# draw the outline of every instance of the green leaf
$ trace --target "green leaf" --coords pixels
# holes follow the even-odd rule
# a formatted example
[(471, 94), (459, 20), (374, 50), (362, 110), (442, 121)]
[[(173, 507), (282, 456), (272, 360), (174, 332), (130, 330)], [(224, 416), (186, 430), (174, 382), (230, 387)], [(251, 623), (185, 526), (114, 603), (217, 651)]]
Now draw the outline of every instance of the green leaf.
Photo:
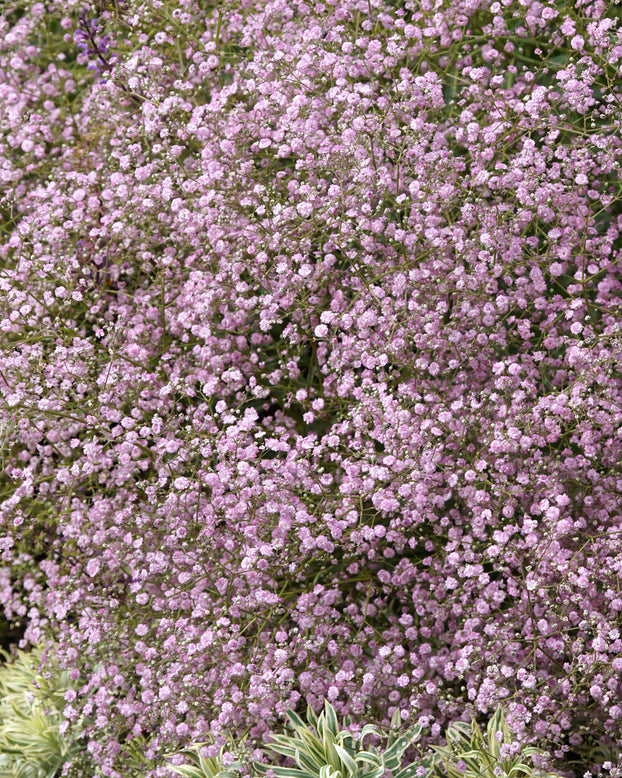
[(514, 766), (508, 776), (512, 776), (516, 772), (517, 774), (522, 773), (526, 775), (531, 776), (533, 772), (531, 768), (527, 765), (523, 763), (519, 763)]
[(335, 770), (329, 765), (324, 765), (321, 769), (319, 774), (320, 778), (342, 778), (341, 773)]
[(338, 756), (346, 770), (348, 776), (353, 776), (356, 772), (357, 767), (355, 761), (349, 753), (343, 748), (339, 744), (335, 743), (334, 748)]
[[(317, 749), (319, 753), (324, 754), (323, 745), (322, 740), (317, 736), (309, 729), (305, 728), (306, 729), (301, 730), (299, 734), (301, 741), (305, 743), (309, 747)], [(320, 724), (320, 729), (322, 728)]]
[(55, 778), (59, 773), (62, 766), (67, 760), (65, 756), (59, 756), (48, 769), (48, 771), (44, 778)]
[(420, 763), (412, 763), (393, 775), (393, 778), (416, 778), (417, 771), (421, 765)]
[(473, 750), (478, 749), (484, 751), (486, 747), (484, 737), (475, 719), (473, 719), (471, 723), (471, 728), (472, 734), (471, 739), (471, 743)]
[(470, 725), (464, 722), (458, 721), (449, 727), (446, 732), (446, 738), (449, 743), (454, 743), (457, 745), (464, 742), (467, 746), (470, 746), (471, 740), (471, 729)]
[(494, 762), (491, 758), (490, 754), (486, 751), (481, 749), (473, 749), (473, 750), (462, 752), (459, 756), (459, 758), (465, 761), (468, 765), (472, 765), (474, 769), (479, 769), (479, 765), (481, 761), (487, 762), (489, 766), (494, 766)]
[(333, 739), (337, 737), (339, 730), (339, 726), (336, 714), (334, 709), (330, 702), (326, 701), (324, 714), (329, 730), (333, 736)]
[(380, 734), (376, 728), (376, 727), (370, 724), (365, 724), (361, 730), (359, 741), (361, 743), (366, 736), (372, 734), (380, 737)]
[(421, 725), (417, 724), (412, 727), (405, 733), (404, 737), (408, 738), (411, 744), (420, 738), (421, 733), (423, 729)]
[(356, 745), (351, 733), (347, 730), (342, 730), (339, 734), (337, 741), (348, 753), (353, 758), (356, 753)]
[(306, 729), (307, 725), (303, 721), (293, 710), (289, 709), (286, 712), (286, 716), (288, 717), (295, 729)]
[(168, 769), (186, 778), (207, 778), (200, 768), (201, 767), (190, 765), (167, 765), (167, 769)]
[(310, 706), (308, 706), (307, 711), (307, 719), (310, 725), (314, 727), (317, 732), (318, 725), (318, 717)]
[(381, 778), (385, 771), (384, 765), (380, 765), (380, 766), (370, 771), (365, 771), (365, 778)]
[(296, 747), (292, 745), (282, 745), (274, 741), (266, 745), (266, 748), (276, 753), (294, 758), (296, 751)]
[(356, 762), (371, 764), (377, 767), (383, 765), (382, 759), (379, 755), (368, 751), (361, 751), (356, 754), (354, 758)]
[(325, 746), (326, 750), (327, 762), (329, 764), (336, 770), (341, 771), (342, 764), (337, 751), (336, 750), (336, 745), (330, 738), (330, 733), (326, 733), (326, 737)]
[(280, 778), (317, 778), (318, 773), (313, 773), (298, 769), (275, 766), (271, 766), (276, 776), (280, 776)]
[(327, 762), (327, 759), (324, 745), (312, 733), (307, 730), (301, 731), (301, 738), (297, 747), (302, 748), (306, 753), (315, 763), (315, 769), (319, 770), (319, 768)]
[(410, 745), (418, 739), (421, 733), (422, 729), (421, 725), (416, 725), (403, 735), (388, 749), (384, 752), (383, 757), (385, 766), (392, 771), (398, 769), (404, 752)]
[(402, 723), (400, 709), (396, 708), (391, 718), (390, 725), (390, 729), (387, 740), (387, 747), (391, 747), (395, 741), (399, 736), (399, 729)]
[(522, 749), (522, 756), (543, 755), (544, 752), (541, 749), (534, 746), (527, 746)]
[(493, 716), (489, 721), (487, 728), (487, 734), (489, 739), (494, 737), (495, 733), (507, 729), (504, 712), (502, 708), (498, 707)]
[(307, 738), (313, 738), (312, 734), (303, 730), (295, 736), (279, 735), (271, 735), (272, 741), (265, 746), (271, 750), (281, 754), (293, 757), (296, 749), (300, 748), (303, 744), (306, 748), (309, 742)]
[(443, 765), (445, 773), (448, 778), (493, 778), (493, 777), (478, 771), (474, 773), (470, 773), (468, 770), (464, 773), (459, 772), (453, 764), (448, 765)]
[(302, 770), (306, 770), (315, 774), (317, 774), (323, 765), (324, 761), (318, 761), (311, 758), (309, 754), (303, 751), (297, 749), (294, 757), (298, 767)]
[(427, 778), (431, 778), (433, 775), (436, 778), (442, 778), (443, 774), (440, 759), (437, 754), (429, 754), (421, 759), (420, 764), (427, 772)]
[(498, 759), (500, 755), (501, 744), (495, 737), (496, 733), (500, 731), (503, 733), (503, 741), (506, 742), (509, 732), (505, 720), (505, 715), (502, 708), (499, 707), (489, 722), (487, 727), (488, 745), (493, 756)]

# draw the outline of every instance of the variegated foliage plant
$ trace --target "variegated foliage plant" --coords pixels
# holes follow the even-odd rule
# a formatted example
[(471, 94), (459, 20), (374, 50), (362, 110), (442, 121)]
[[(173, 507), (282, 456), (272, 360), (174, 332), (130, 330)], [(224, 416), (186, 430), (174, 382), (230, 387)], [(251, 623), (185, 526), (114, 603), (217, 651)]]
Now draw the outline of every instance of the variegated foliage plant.
[[(401, 720), (397, 710), (391, 721), (392, 725), (385, 750), (381, 750), (372, 745), (364, 746), (364, 739), (373, 735), (382, 737), (373, 725), (367, 724), (362, 729), (356, 741), (351, 732), (340, 728), (336, 714), (331, 704), (326, 701), (324, 710), (317, 716), (309, 706), (307, 713), (308, 725), (293, 711), (287, 710), (288, 723), (294, 733), (286, 735), (273, 735), (268, 747), (271, 752), (293, 758), (297, 767), (270, 766), (255, 761), (254, 766), (260, 774), (265, 774), (270, 768), (278, 778), (382, 778), (385, 771), (390, 770), (395, 778), (414, 778), (418, 764), (401, 768), (401, 760), (406, 749), (418, 739), (423, 729), (418, 724), (399, 736), (395, 731)], [(343, 723), (348, 726), (350, 722), (346, 716)]]
[(70, 728), (65, 731), (60, 727), (63, 722), (62, 712), (66, 704), (64, 693), (76, 686), (66, 671), (62, 671), (53, 664), (43, 669), (41, 664), (44, 651), (42, 647), (37, 647), (29, 652), (18, 651), (14, 657), (2, 652), (6, 662), (0, 669), (0, 778), (54, 778), (59, 775), (65, 762), (70, 762), (75, 766), (89, 767), (84, 763), (89, 757), (85, 753), (84, 744), (79, 742), (79, 726), (75, 732)]
[[(168, 769), (185, 778), (238, 778), (241, 767), (241, 761), (236, 761), (225, 766), (222, 755), (228, 746), (221, 747), (219, 755), (215, 757), (203, 757), (200, 752), (210, 743), (196, 743), (181, 753), (190, 760), (190, 764), (177, 765), (167, 764)], [(168, 753), (168, 757), (173, 755)]]
[(430, 778), (510, 778), (559, 778), (556, 774), (537, 769), (526, 762), (533, 756), (543, 756), (542, 750), (532, 746), (525, 746), (512, 754), (508, 746), (515, 740), (507, 723), (505, 711), (500, 706), (487, 724), (486, 736), (484, 735), (474, 719), (470, 725), (464, 722), (457, 722), (446, 730), (446, 746), (433, 746), (434, 755), (423, 762), (429, 769), (428, 774)]

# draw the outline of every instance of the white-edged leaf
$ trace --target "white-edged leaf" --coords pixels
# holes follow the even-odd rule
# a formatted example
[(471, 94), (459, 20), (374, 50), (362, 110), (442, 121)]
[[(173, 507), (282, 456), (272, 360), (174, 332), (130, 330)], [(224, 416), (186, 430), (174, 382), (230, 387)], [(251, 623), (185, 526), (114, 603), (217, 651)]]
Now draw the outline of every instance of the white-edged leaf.
[(488, 743), (490, 751), (495, 758), (499, 758), (501, 750), (501, 744), (496, 737), (497, 732), (501, 732), (503, 736), (503, 741), (505, 742), (509, 733), (505, 720), (505, 715), (502, 708), (498, 707), (494, 714), (488, 723), (487, 730)]
[(422, 765), (419, 763), (413, 763), (403, 768), (398, 772), (393, 775), (393, 778), (416, 778), (418, 769)]
[(356, 772), (357, 767), (355, 761), (349, 753), (343, 748), (339, 744), (335, 743), (334, 748), (347, 771), (348, 776), (353, 776)]
[(446, 732), (446, 739), (448, 743), (454, 745), (458, 748), (469, 748), (471, 745), (471, 741), (472, 733), (470, 725), (464, 722), (458, 721), (451, 725)]
[(515, 773), (519, 774), (521, 773), (528, 776), (532, 776), (533, 774), (532, 768), (527, 765), (523, 763), (518, 764), (514, 765), (511, 771), (508, 775), (511, 776)]
[(421, 733), (422, 729), (421, 725), (417, 725), (398, 738), (393, 745), (384, 752), (383, 759), (386, 767), (392, 771), (399, 768), (404, 751), (414, 742), (418, 739)]
[(336, 741), (340, 745), (347, 751), (349, 755), (353, 757), (356, 753), (356, 745), (353, 737), (351, 733), (347, 730), (342, 730), (339, 735)]
[(324, 765), (320, 771), (319, 778), (342, 778), (340, 771), (335, 770), (329, 765)]
[(307, 752), (297, 749), (295, 753), (295, 759), (296, 763), (301, 770), (310, 772), (317, 774), (323, 765), (322, 761), (318, 762), (311, 757)]
[(177, 774), (183, 776), (186, 778), (207, 778), (200, 768), (200, 767), (192, 765), (167, 765), (167, 769), (171, 770)]
[(380, 766), (364, 773), (365, 778), (381, 778), (385, 771), (384, 765), (380, 765)]
[(289, 708), (286, 712), (286, 715), (292, 724), (295, 729), (306, 729), (307, 727), (299, 715)]
[(369, 751), (359, 751), (354, 757), (355, 761), (368, 764), (371, 764), (377, 767), (383, 765), (382, 758), (377, 754), (373, 753)]
[(326, 756), (326, 760), (329, 765), (331, 765), (334, 770), (340, 770), (341, 765), (338, 754), (336, 750), (334, 741), (332, 739), (331, 732), (324, 730), (324, 741), (323, 743)]
[(380, 734), (376, 728), (376, 727), (370, 724), (365, 724), (361, 730), (359, 741), (362, 743), (363, 739), (367, 736), (372, 734), (380, 737)]
[(307, 711), (307, 719), (310, 725), (314, 727), (317, 732), (318, 724), (318, 717), (310, 706), (308, 706)]
[(280, 778), (317, 778), (317, 774), (312, 773), (294, 768), (290, 768), (277, 766), (271, 766), (271, 768), (274, 772), (276, 776), (280, 776)]
[(294, 757), (296, 749), (296, 745), (286, 744), (282, 744), (275, 741), (271, 741), (273, 742), (266, 744), (266, 749), (269, 749), (271, 751), (285, 756)]
[(337, 717), (334, 709), (330, 702), (326, 701), (324, 715), (325, 713), (325, 719), (329, 730), (333, 736), (333, 738), (337, 738), (339, 731), (339, 726)]
[(299, 743), (298, 747), (306, 752), (309, 757), (316, 763), (316, 768), (318, 769), (327, 762), (325, 749), (323, 743), (310, 732), (306, 730), (301, 732), (301, 740)]

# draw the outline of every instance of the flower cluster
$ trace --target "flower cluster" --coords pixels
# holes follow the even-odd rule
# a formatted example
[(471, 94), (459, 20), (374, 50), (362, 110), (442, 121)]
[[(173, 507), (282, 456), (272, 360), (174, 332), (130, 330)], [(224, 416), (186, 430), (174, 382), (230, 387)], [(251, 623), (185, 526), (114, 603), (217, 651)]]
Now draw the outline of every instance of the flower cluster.
[(119, 778), (133, 738), (150, 737), (148, 755), (167, 776), (163, 753), (212, 735), (215, 749), (245, 735), (250, 760), (279, 715), (330, 701), (338, 714), (386, 725), (397, 710), (437, 735), (451, 722), (490, 715), (502, 701), (517, 737), (547, 743), (555, 769), (572, 776), (608, 768), (580, 756), (591, 738), (622, 747), (622, 539), (619, 508), (622, 497), (622, 260), (621, 12), (603, 1), (498, 0), (128, 0), (122, 3), (22, 0), (0, 18), (0, 422), (2, 433), (0, 602), (8, 619), (26, 623), (25, 644), (53, 634), (65, 669), (87, 679), (64, 715), (88, 717), (89, 752), (104, 775)]
[(78, 55), (78, 62), (82, 56), (85, 60), (96, 58), (94, 63), (89, 62), (88, 69), (94, 70), (99, 73), (107, 72), (112, 70), (115, 53), (109, 53), (110, 35), (106, 34), (100, 37), (98, 35), (100, 25), (96, 18), (89, 19), (87, 11), (83, 10), (78, 17), (79, 25), (74, 33), (74, 40), (77, 48), (81, 50), (81, 55)]

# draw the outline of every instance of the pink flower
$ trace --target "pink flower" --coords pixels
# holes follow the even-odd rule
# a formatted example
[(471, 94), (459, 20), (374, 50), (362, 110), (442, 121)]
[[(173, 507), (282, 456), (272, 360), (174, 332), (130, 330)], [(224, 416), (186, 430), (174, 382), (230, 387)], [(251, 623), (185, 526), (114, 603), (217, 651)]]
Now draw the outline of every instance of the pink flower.
[(575, 50), (580, 50), (584, 48), (585, 42), (583, 37), (579, 35), (574, 35), (570, 42), (571, 48)]
[(310, 216), (313, 211), (313, 204), (307, 201), (305, 201), (297, 204), (296, 209), (300, 215), (306, 218)]

